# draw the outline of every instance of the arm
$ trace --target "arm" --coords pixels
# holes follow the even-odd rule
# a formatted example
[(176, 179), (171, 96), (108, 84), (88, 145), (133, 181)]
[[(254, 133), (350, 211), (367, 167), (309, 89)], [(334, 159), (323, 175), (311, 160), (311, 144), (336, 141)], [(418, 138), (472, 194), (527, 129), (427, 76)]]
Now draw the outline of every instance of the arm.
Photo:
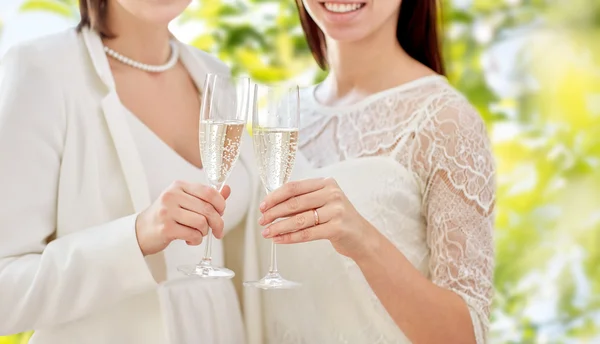
[[(427, 225), (427, 242), (431, 251), (430, 264), (430, 280), (420, 273), (395, 246), (357, 212), (333, 179), (317, 179), (290, 183), (267, 196), (261, 208), (264, 214), (261, 224), (267, 224), (278, 218), (291, 217), (270, 225), (262, 234), (276, 242), (286, 244), (328, 239), (339, 253), (352, 258), (361, 269), (370, 286), (398, 326), (414, 343), (484, 343), (487, 329), (492, 290), (493, 252), (494, 165), (484, 125), (477, 113), (464, 101), (460, 100), (455, 104), (446, 104), (415, 136), (412, 166), (423, 182), (424, 190), (422, 209)], [(312, 209), (318, 209), (319, 225), (313, 226), (315, 219)]]
[(51, 76), (52, 68), (41, 61), (45, 56), (34, 51), (34, 46), (10, 50), (0, 63), (0, 191), (0, 304), (0, 335), (52, 326), (79, 318), (100, 307), (113, 304), (131, 295), (153, 288), (156, 284), (149, 271), (137, 242), (135, 230), (135, 214), (106, 224), (81, 230), (48, 243), (56, 228), (57, 194), (66, 124), (65, 101), (58, 78)]
[(431, 281), (422, 276), (390, 242), (376, 231), (372, 242), (373, 248), (356, 260), (372, 288), (401, 329), (416, 343), (484, 343), (486, 335), (493, 288), (493, 213), (495, 194), (493, 159), (484, 125), (476, 112), (465, 103), (460, 103), (449, 106), (429, 121), (417, 136), (414, 168), (421, 176), (425, 186), (423, 210), (427, 225), (427, 240), (431, 253), (429, 266)]
[[(487, 324), (487, 310), (489, 306), (485, 300), (471, 299), (471, 295), (454, 287), (461, 282), (445, 285), (440, 276), (431, 276), (435, 279), (430, 281), (419, 272), (390, 241), (377, 232), (374, 236), (373, 249), (377, 254), (365, 255), (355, 260), (369, 284), (395, 322), (414, 343), (484, 343)], [(446, 269), (449, 275), (455, 273), (450, 266), (434, 266), (436, 258), (432, 258), (431, 265), (433, 270), (440, 272)]]

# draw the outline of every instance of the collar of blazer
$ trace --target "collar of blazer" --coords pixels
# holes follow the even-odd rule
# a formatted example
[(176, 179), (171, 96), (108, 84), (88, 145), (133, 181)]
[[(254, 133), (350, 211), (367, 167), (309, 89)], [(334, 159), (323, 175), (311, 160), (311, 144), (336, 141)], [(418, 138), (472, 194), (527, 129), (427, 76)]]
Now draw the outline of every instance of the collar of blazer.
[[(109, 91), (101, 101), (101, 106), (121, 164), (134, 210), (137, 214), (149, 206), (151, 202), (146, 176), (143, 167), (135, 142), (131, 134), (124, 109), (119, 100), (115, 83), (106, 54), (103, 49), (103, 44), (101, 38), (94, 30), (84, 29), (81, 34), (88, 52), (94, 69), (99, 78)], [(210, 70), (199, 56), (193, 52), (193, 48), (176, 40), (180, 48), (180, 58), (198, 88), (201, 89), (206, 75)]]

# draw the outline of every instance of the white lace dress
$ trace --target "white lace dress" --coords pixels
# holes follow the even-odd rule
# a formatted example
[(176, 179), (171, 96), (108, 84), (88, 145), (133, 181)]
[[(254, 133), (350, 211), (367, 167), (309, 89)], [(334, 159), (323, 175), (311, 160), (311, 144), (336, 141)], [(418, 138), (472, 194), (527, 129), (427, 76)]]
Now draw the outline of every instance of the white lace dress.
[[(494, 164), (484, 123), (465, 98), (447, 83), (443, 77), (432, 75), (371, 96), (352, 106), (328, 107), (318, 104), (314, 98), (314, 88), (304, 89), (301, 96), (302, 116), (299, 151), (293, 178), (334, 177), (358, 211), (387, 237), (419, 271), (437, 285), (454, 291), (465, 300), (469, 308), (478, 344), (485, 342), (493, 290), (493, 217), (495, 199)], [(401, 343), (409, 342), (388, 314), (371, 289), (356, 264), (351, 260), (336, 253), (328, 240), (303, 244), (279, 247), (279, 269), (285, 277), (303, 283), (303, 287), (297, 290), (263, 293), (267, 342), (276, 344)], [(267, 266), (268, 240), (261, 240), (263, 266)]]

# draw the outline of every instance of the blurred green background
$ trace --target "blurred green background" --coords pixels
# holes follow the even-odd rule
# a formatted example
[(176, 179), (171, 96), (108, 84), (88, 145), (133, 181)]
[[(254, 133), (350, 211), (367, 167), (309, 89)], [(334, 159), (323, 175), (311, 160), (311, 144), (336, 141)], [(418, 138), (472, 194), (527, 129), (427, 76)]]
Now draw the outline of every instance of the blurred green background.
[[(490, 338), (490, 343), (600, 343), (600, 0), (545, 0), (444, 0), (442, 8), (442, 24), (445, 31), (444, 47), (450, 81), (477, 107), (489, 126), (498, 165), (498, 209), (495, 235), (497, 265), (495, 273), (496, 292)], [(183, 40), (217, 55), (231, 65), (235, 74), (248, 74), (259, 82), (294, 81), (305, 87), (325, 77), (313, 61), (302, 34), (293, 0), (198, 0), (174, 23)], [(22, 0), (19, 11), (47, 12), (73, 23), (78, 20), (77, 0)], [(0, 338), (0, 344), (27, 343), (29, 334)]]

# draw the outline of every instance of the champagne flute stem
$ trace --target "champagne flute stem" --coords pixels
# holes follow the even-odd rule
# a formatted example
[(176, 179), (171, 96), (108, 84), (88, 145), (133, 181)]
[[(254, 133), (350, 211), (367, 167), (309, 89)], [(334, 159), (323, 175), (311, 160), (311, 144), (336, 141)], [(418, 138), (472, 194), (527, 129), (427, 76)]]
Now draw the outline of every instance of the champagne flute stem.
[[(204, 256), (201, 261), (200, 265), (204, 267), (208, 267), (211, 266), (212, 256), (212, 230), (209, 226), (208, 231), (208, 233), (206, 237), (206, 243)], [(211, 187), (212, 187), (220, 193), (222, 191), (223, 185), (217, 186), (211, 185)]]
[[(270, 264), (269, 273), (273, 274), (277, 274), (278, 272), (277, 262), (276, 251), (276, 246), (275, 242), (271, 239), (271, 247), (270, 260)], [(266, 193), (269, 195), (271, 191), (267, 188), (265, 186)]]
[(272, 273), (278, 273), (277, 263), (276, 250), (276, 245), (273, 240), (272, 242), (271, 240), (271, 246), (270, 265), (269, 272)]
[(208, 233), (206, 237), (206, 243), (204, 256), (202, 259), (202, 263), (200, 264), (210, 265), (210, 263), (212, 259), (212, 253), (211, 255), (212, 247), (212, 230), (213, 229), (209, 228)]

